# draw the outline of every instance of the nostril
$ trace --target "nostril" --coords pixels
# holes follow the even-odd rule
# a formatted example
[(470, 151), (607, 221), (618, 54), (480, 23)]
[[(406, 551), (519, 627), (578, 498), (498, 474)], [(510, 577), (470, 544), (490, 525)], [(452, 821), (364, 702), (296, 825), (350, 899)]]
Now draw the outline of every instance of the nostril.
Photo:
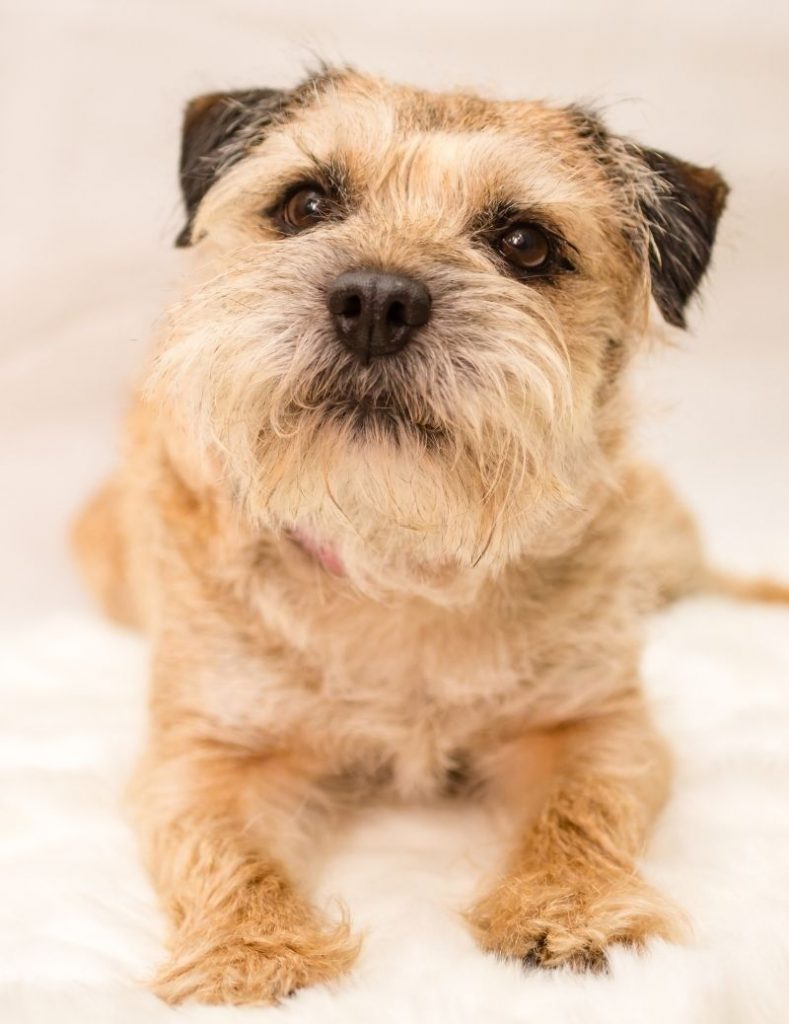
[(350, 318), (355, 318), (360, 317), (362, 305), (360, 295), (352, 293), (345, 297), (340, 310), (341, 315)]
[(403, 326), (406, 322), (405, 305), (400, 301), (393, 301), (390, 305), (386, 313), (386, 322), (394, 326)]

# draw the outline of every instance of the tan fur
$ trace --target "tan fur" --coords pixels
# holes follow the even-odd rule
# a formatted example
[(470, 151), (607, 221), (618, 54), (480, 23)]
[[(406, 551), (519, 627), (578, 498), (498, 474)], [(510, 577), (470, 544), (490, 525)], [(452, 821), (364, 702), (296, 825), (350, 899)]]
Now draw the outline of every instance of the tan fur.
[[(154, 985), (167, 1001), (266, 1002), (349, 969), (358, 947), (345, 924), (321, 920), (302, 891), (300, 848), (318, 825), (372, 792), (425, 801), (445, 792), (462, 763), (474, 783), (526, 806), (528, 793), (542, 793), (542, 809), (524, 829), (505, 874), (468, 914), (483, 948), (546, 965), (601, 965), (607, 944), (677, 936), (680, 916), (639, 878), (635, 864), (668, 788), (669, 763), (639, 691), (640, 620), (651, 606), (703, 585), (707, 578), (693, 524), (661, 478), (629, 455), (626, 365), (646, 332), (649, 276), (635, 195), (651, 185), (625, 146), (613, 143), (618, 178), (592, 154), (570, 110), (408, 90), (348, 72), (328, 76), (209, 188), (196, 213), (194, 269), (166, 318), (128, 420), (123, 465), (77, 527), (77, 546), (86, 576), (111, 616), (143, 625), (154, 647), (150, 742), (135, 784), (135, 807), (147, 861), (172, 927), (171, 956)], [(386, 267), (427, 281), (436, 315), (398, 364), (363, 371), (408, 375), (400, 400), (410, 422), (431, 428), (357, 437), (325, 406), (338, 384), (338, 353), (324, 309), (330, 279), (354, 266)], [(582, 273), (558, 285), (535, 289), (506, 276), (468, 232), (474, 213), (501, 195), (545, 209), (581, 253)], [(355, 206), (345, 220), (282, 240), (263, 213), (295, 178), (315, 175), (314, 160), (341, 159)], [(332, 575), (290, 538), (295, 527), (334, 545), (346, 575)]]

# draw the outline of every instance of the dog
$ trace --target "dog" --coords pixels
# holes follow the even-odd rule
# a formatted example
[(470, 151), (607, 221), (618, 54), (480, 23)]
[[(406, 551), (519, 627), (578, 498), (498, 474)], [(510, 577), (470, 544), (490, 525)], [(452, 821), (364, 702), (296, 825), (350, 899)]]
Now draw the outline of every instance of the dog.
[(300, 850), (339, 815), (373, 798), (415, 801), (480, 796), (508, 807), (516, 834), (508, 861), (465, 916), (482, 950), (537, 966), (604, 970), (608, 946), (683, 938), (683, 914), (639, 876), (635, 863), (669, 791), (670, 754), (652, 723), (638, 679), (643, 620), (648, 611), (685, 594), (715, 588), (761, 597), (786, 597), (762, 584), (740, 584), (708, 569), (693, 521), (667, 483), (632, 452), (628, 367), (651, 333), (651, 309), (678, 328), (707, 268), (728, 189), (720, 175), (614, 134), (589, 109), (402, 88), (347, 68), (327, 68), (290, 90), (256, 89), (198, 97), (186, 109), (179, 170), (187, 220), (176, 243), (191, 250), (189, 274), (164, 318), (126, 422), (121, 465), (75, 525), (75, 545), (88, 583), (111, 617), (144, 630), (152, 641), (151, 733), (134, 781), (132, 801), (146, 861), (171, 928), (169, 956), (152, 985), (167, 1002), (273, 1003), (302, 986), (333, 980), (351, 968), (360, 946), (348, 922), (323, 919), (304, 894)]

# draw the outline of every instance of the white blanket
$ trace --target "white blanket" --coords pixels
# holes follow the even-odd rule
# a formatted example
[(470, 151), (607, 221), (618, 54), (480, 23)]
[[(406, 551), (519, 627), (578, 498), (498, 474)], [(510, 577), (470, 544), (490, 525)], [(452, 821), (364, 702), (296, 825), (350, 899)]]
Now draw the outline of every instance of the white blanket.
[(679, 759), (676, 787), (643, 863), (645, 874), (689, 911), (696, 935), (685, 948), (656, 944), (643, 957), (624, 950), (614, 952), (608, 978), (530, 971), (497, 962), (476, 950), (458, 914), (499, 853), (482, 811), (460, 805), (407, 811), (381, 809), (365, 814), (338, 843), (319, 880), (323, 901), (344, 900), (366, 938), (358, 967), (342, 985), (302, 992), (277, 1009), (169, 1009), (143, 990), (142, 984), (162, 956), (162, 924), (120, 808), (123, 785), (144, 727), (145, 645), (88, 617), (58, 618), (0, 639), (0, 681), (6, 698), (0, 743), (0, 826), (3, 838), (0, 878), (0, 1019), (6, 1024), (185, 1021), (282, 1021), (291, 1024), (576, 1024), (782, 1024), (789, 1015), (789, 611), (706, 600), (686, 603), (656, 620), (644, 664), (650, 692)]

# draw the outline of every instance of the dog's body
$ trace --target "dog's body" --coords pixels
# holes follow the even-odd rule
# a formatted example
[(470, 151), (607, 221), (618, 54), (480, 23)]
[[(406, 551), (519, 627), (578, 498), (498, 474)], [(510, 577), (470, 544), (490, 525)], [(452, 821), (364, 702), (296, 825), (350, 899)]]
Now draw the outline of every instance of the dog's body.
[[(599, 965), (607, 944), (678, 935), (677, 914), (639, 878), (633, 865), (668, 788), (668, 760), (639, 695), (641, 617), (660, 602), (707, 585), (708, 577), (693, 523), (656, 472), (636, 462), (629, 451), (626, 365), (645, 333), (650, 288), (664, 317), (676, 324), (704, 272), (726, 193), (719, 176), (609, 136), (597, 120), (577, 110), (400, 89), (350, 72), (331, 72), (287, 94), (264, 91), (201, 98), (187, 113), (181, 174), (189, 219), (180, 241), (197, 243), (195, 276), (167, 319), (128, 421), (123, 466), (82, 517), (76, 539), (88, 577), (110, 613), (149, 632), (154, 648), (151, 739), (136, 785), (136, 805), (148, 861), (173, 927), (172, 958), (156, 984), (168, 1000), (271, 1001), (303, 984), (335, 977), (352, 963), (357, 948), (345, 924), (331, 928), (319, 920), (288, 873), (298, 839), (314, 822), (373, 793), (419, 800), (470, 791), (501, 795), (521, 817), (536, 793), (542, 805), (523, 829), (506, 874), (468, 914), (483, 948), (542, 964)], [(380, 314), (384, 287), (395, 296)]]
[[(505, 740), (583, 716), (620, 692), (622, 678), (634, 678), (640, 649), (640, 618), (663, 598), (698, 588), (704, 573), (693, 525), (657, 473), (645, 466), (626, 467), (619, 489), (569, 555), (516, 563), (493, 580), (484, 580), (472, 600), (448, 607), (408, 593), (381, 601), (361, 595), (346, 579), (332, 575), (292, 538), (266, 535), (229, 521), (230, 504), (222, 511), (213, 495), (197, 501), (160, 451), (148, 449), (156, 478), (129, 473), (102, 492), (81, 523), (81, 544), (108, 611), (121, 621), (157, 634), (164, 627), (163, 588), (180, 591), (168, 630), (196, 629), (223, 636), (221, 658), (233, 681), (210, 680), (195, 693), (194, 679), (185, 679), (186, 692), (175, 692), (166, 675), (160, 696), (175, 702), (168, 716), (209, 720), (216, 739), (250, 748), (283, 747), (315, 760), (321, 776), (342, 775), (362, 787), (407, 798), (426, 798), (443, 794), (461, 770), (468, 786), (487, 777), (484, 761), (497, 758)], [(160, 579), (164, 563), (170, 580)]]

